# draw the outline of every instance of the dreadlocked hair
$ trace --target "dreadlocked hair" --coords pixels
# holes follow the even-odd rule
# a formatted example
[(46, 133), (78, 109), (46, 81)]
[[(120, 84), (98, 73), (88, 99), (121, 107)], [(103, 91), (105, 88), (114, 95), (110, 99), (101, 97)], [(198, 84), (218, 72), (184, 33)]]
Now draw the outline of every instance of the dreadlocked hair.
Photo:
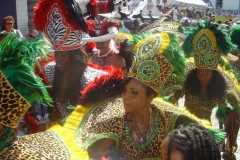
[(169, 141), (168, 144), (168, 156), (167, 160), (171, 160), (171, 151), (176, 150), (174, 151), (179, 151), (183, 154), (184, 158), (184, 160), (221, 160), (220, 153), (217, 142), (216, 142), (212, 133), (202, 126), (195, 124), (192, 123), (187, 126), (184, 126), (180, 125), (178, 129), (174, 130), (168, 134)]

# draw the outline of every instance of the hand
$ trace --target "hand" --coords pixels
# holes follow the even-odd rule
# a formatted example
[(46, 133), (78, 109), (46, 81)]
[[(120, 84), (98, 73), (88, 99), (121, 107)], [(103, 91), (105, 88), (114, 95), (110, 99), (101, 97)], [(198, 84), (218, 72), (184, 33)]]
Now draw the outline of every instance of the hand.
[(48, 117), (48, 116), (49, 115), (45, 116), (42, 118), (37, 119), (37, 123), (40, 124), (45, 124), (51, 122)]

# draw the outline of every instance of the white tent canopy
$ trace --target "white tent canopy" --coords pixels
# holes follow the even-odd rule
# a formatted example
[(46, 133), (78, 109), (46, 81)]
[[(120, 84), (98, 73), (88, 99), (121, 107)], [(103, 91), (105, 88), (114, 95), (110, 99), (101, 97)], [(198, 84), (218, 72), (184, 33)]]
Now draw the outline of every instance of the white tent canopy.
[(178, 4), (180, 6), (186, 6), (187, 5), (188, 7), (192, 6), (190, 7), (194, 6), (203, 7), (208, 7), (208, 5), (201, 0), (176, 0), (176, 4)]

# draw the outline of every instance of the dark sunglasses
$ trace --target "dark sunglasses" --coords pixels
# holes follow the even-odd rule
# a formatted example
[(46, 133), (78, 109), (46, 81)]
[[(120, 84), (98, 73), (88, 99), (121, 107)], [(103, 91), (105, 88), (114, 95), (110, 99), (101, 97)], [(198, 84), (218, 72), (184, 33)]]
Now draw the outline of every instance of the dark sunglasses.
[(35, 37), (30, 34), (28, 34), (29, 37), (35, 39), (33, 38), (37, 38)]
[(13, 25), (13, 23), (6, 23), (6, 25)]

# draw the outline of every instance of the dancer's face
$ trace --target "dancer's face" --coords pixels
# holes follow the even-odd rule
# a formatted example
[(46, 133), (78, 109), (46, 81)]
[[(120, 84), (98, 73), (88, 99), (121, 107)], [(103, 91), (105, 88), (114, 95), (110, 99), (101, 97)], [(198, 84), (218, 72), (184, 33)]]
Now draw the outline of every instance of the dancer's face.
[(69, 53), (66, 51), (55, 51), (55, 61), (57, 66), (59, 70), (63, 72), (68, 71), (71, 67), (71, 60), (69, 56)]
[(197, 72), (197, 76), (202, 88), (204, 88), (208, 87), (208, 86), (210, 83), (212, 79), (213, 71), (209, 69), (198, 69)]
[(133, 79), (131, 79), (125, 87), (123, 92), (122, 95), (124, 107), (127, 113), (128, 112), (134, 112), (143, 109), (144, 107), (148, 107), (150, 103), (154, 97), (154, 95), (148, 95), (146, 94), (147, 90), (147, 86), (141, 82), (137, 80)]

